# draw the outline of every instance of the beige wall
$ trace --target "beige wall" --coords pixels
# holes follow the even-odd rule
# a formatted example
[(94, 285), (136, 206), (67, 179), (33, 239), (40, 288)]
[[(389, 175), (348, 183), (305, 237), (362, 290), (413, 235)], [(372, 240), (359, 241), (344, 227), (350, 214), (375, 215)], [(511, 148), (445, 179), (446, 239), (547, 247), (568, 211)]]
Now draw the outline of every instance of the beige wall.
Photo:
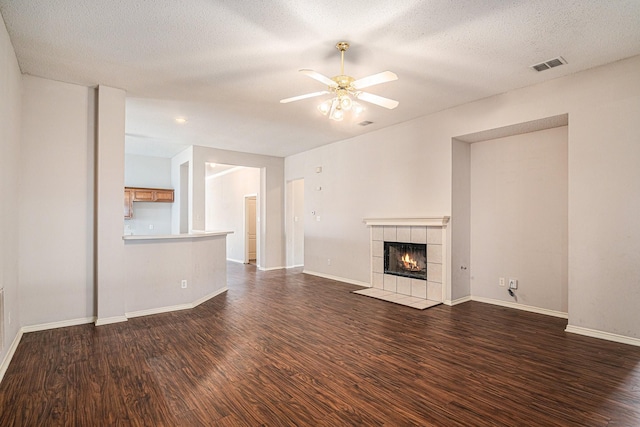
[[(305, 220), (309, 220), (305, 242), (305, 269), (351, 281), (369, 282), (368, 233), (361, 220), (366, 217), (451, 215), (454, 198), (452, 191), (452, 140), (460, 136), (565, 114), (569, 114), (568, 161), (568, 269), (569, 283), (568, 306), (570, 327), (590, 329), (640, 339), (640, 291), (640, 222), (635, 219), (640, 208), (640, 170), (637, 166), (640, 155), (640, 131), (640, 56), (471, 103), (286, 158), (285, 163), (285, 179), (305, 178)], [(319, 223), (310, 217), (313, 209), (322, 217)], [(324, 166), (321, 174), (315, 174), (315, 166)], [(451, 217), (451, 228), (456, 229), (456, 217)], [(323, 191), (315, 191), (316, 186), (323, 186)]]
[[(448, 248), (451, 259), (451, 300), (454, 301), (471, 295), (471, 284), (470, 280), (471, 268), (471, 248), (470, 244), (471, 232), (471, 180), (470, 176), (471, 170), (471, 144), (453, 139), (452, 144), (452, 201), (451, 216), (456, 220), (449, 224), (451, 243)], [(451, 248), (456, 248), (452, 253)]]
[(21, 319), (23, 326), (75, 319), (90, 319), (94, 313), (93, 267), (92, 251), (93, 239), (93, 126), (94, 108), (93, 91), (88, 88), (24, 75), (23, 79), (22, 132), (19, 180), (21, 189), (19, 207), (21, 220), (19, 230), (20, 239), (19, 262), (20, 273)]
[[(567, 182), (567, 126), (475, 143), (470, 145), (470, 202), (471, 296), (506, 301), (563, 313), (567, 313), (567, 226), (568, 216), (567, 207), (568, 197)], [(512, 298), (507, 292), (507, 287), (499, 287), (499, 278), (518, 278), (517, 298)]]
[[(0, 201), (0, 286), (4, 291), (4, 338), (0, 345), (0, 361), (4, 360), (20, 328), (19, 279), (18, 269), (19, 257), (19, 205), (20, 135), (22, 111), (21, 102), (21, 75), (13, 49), (3, 21), (0, 16)], [(0, 379), (4, 371), (0, 365)]]

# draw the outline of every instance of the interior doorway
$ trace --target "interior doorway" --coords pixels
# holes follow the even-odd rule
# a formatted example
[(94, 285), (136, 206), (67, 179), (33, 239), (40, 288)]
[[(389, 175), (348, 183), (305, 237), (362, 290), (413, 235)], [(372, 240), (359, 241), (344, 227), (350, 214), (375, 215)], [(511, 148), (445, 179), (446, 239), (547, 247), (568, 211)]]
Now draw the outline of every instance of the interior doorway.
[(299, 267), (304, 266), (304, 216), (305, 212), (304, 205), (304, 179), (298, 179), (287, 182), (286, 195), (286, 208), (287, 260), (287, 267)]
[(249, 196), (245, 196), (245, 256), (244, 264), (256, 264), (257, 262), (257, 199), (255, 195), (251, 195)]

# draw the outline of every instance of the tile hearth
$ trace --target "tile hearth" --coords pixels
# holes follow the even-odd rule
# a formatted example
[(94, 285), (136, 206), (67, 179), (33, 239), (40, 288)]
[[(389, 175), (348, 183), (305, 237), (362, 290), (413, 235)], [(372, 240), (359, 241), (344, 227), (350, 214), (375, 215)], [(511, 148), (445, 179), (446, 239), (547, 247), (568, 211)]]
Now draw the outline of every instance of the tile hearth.
[(439, 301), (434, 301), (416, 297), (400, 294), (396, 292), (386, 291), (382, 289), (374, 288), (368, 288), (352, 292), (356, 294), (363, 295), (382, 300), (422, 310), (442, 303)]

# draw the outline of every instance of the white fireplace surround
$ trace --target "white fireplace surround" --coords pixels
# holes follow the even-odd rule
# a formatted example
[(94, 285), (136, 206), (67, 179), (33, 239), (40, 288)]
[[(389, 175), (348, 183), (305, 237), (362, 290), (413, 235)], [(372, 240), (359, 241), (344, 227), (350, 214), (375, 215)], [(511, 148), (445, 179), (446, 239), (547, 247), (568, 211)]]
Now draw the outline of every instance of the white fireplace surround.
[[(446, 248), (447, 241), (446, 230), (450, 216), (432, 216), (431, 217), (409, 218), (368, 218), (364, 219), (365, 224), (370, 227), (371, 287), (415, 298), (438, 302), (443, 302), (445, 298), (445, 290), (447, 289)], [(384, 241), (389, 241), (403, 243), (418, 243), (427, 245), (427, 280), (415, 279), (397, 276), (384, 273)]]

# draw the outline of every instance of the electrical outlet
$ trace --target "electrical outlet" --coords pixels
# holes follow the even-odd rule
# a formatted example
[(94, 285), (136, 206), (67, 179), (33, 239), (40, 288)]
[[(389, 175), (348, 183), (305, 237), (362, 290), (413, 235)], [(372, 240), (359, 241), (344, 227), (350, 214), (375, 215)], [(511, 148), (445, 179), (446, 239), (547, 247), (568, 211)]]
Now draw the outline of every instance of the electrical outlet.
[(499, 286), (504, 287), (505, 285), (505, 279), (504, 277), (500, 277), (499, 280)]
[(181, 288), (183, 289), (187, 288), (187, 280), (182, 280), (181, 283)]
[(331, 265), (331, 259), (327, 259), (327, 265)]
[(518, 285), (518, 280), (514, 278), (510, 278), (509, 281), (509, 289), (517, 289)]
[(154, 225), (153, 224), (149, 224), (149, 230), (153, 230), (154, 229)]

